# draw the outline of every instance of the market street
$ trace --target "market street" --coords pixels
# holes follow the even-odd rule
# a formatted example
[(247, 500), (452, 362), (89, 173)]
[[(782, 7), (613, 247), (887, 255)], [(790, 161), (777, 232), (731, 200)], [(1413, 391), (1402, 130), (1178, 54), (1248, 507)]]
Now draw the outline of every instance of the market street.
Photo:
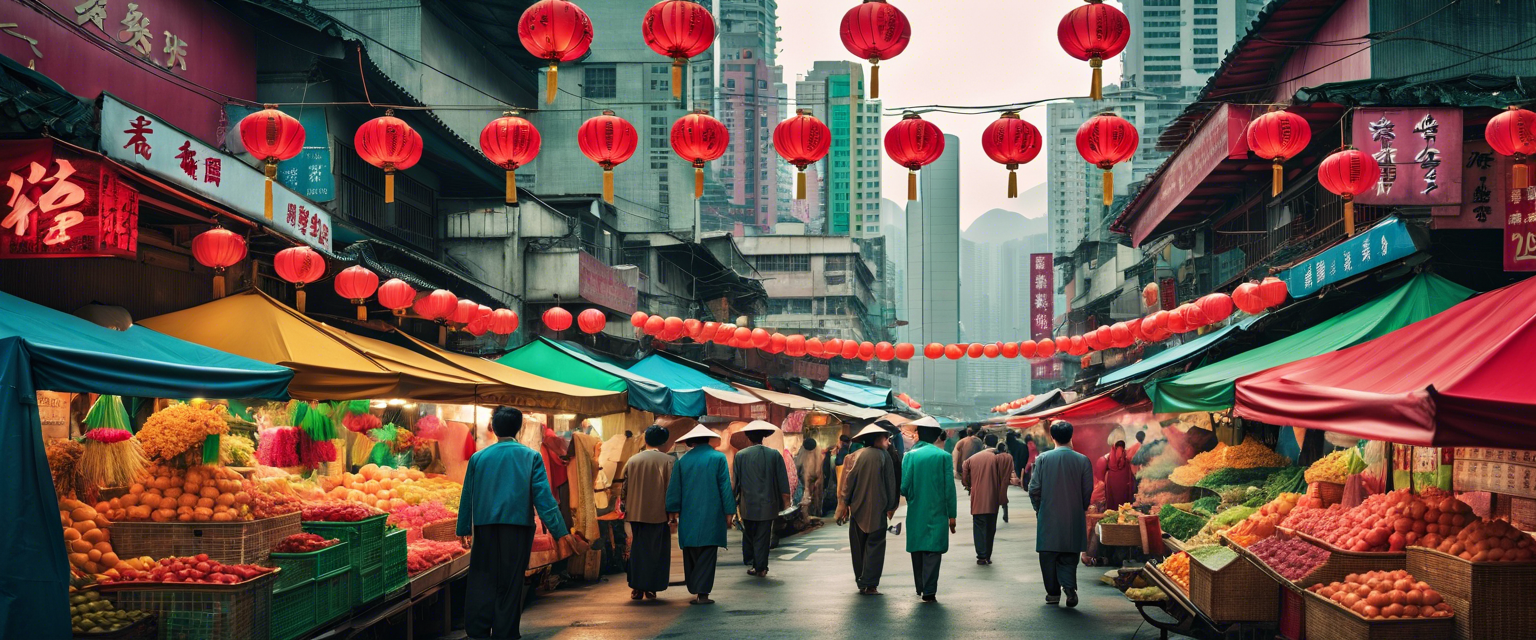
[[(1035, 519), (1023, 488), (1010, 487), (1011, 522), (999, 522), (993, 566), (975, 565), (970, 517), (965, 511), (965, 489), (958, 488), (962, 511), (941, 569), (938, 603), (924, 605), (913, 593), (909, 555), (904, 550), (905, 536), (889, 536), (881, 596), (858, 596), (851, 572), (847, 528), (829, 524), (811, 532), (784, 539), (775, 550), (767, 579), (749, 577), (740, 563), (739, 534), (733, 534), (730, 549), (721, 549), (713, 606), (688, 606), (686, 589), (679, 584), (662, 593), (659, 602), (632, 602), (622, 573), (590, 586), (572, 586), (533, 598), (521, 621), (524, 639), (685, 638), (795, 638), (818, 637), (913, 638), (1118, 638), (1157, 637), (1120, 593), (1096, 580), (1105, 569), (1079, 567), (1082, 603), (1074, 610), (1046, 606), (1034, 547)], [(443, 640), (464, 639), (461, 630)], [(903, 523), (905, 504), (895, 518)]]

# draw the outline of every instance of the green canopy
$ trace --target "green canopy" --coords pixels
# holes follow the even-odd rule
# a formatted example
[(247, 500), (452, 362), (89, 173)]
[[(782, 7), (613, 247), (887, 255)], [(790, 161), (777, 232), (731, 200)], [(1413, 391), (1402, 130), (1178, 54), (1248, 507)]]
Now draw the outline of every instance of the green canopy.
[(626, 391), (629, 387), (624, 379), (590, 366), (571, 355), (541, 340), (534, 340), (497, 359), (498, 363), (553, 380), (587, 388), (615, 391)]
[(1419, 274), (1402, 286), (1359, 307), (1285, 338), (1179, 375), (1149, 383), (1144, 389), (1154, 403), (1153, 412), (1164, 413), (1223, 410), (1233, 406), (1235, 383), (1238, 378), (1284, 364), (1353, 346), (1376, 338), (1443, 311), (1467, 299), (1475, 292), (1433, 274)]
[(697, 416), (704, 413), (703, 392), (697, 389), (685, 390), (669, 389), (666, 385), (607, 361), (595, 354), (568, 344), (557, 343), (540, 337), (496, 360), (500, 364), (557, 381), (588, 388), (628, 392), (628, 404), (636, 409), (664, 415)]

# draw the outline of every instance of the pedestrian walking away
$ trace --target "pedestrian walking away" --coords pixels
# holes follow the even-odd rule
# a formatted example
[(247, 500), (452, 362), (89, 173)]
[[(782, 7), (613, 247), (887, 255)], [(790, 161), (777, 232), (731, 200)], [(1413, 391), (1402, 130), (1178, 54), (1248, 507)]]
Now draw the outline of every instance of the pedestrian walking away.
[(666, 509), (670, 517), (678, 526), (678, 542), (683, 554), (687, 588), (695, 597), (689, 604), (713, 604), (709, 596), (712, 590), (719, 548), (727, 546), (726, 530), (734, 524), (735, 504), (726, 457), (712, 446), (712, 441), (720, 435), (700, 424), (679, 439), (690, 450), (675, 461), (667, 486)]
[(645, 449), (631, 457), (624, 469), (625, 478), (620, 485), (619, 494), (625, 518), (631, 529), (631, 549), (628, 567), (628, 584), (631, 589), (631, 599), (657, 599), (657, 593), (668, 588), (671, 562), (671, 530), (667, 511), (666, 496), (675, 459), (659, 450), (670, 437), (666, 428), (652, 425), (644, 434)]
[(998, 471), (998, 478), (1001, 483), (1000, 493), (1001, 497), (1000, 504), (1002, 520), (1006, 524), (1009, 520), (1009, 502), (1007, 498), (1008, 487), (1013, 483), (1013, 475), (1015, 468), (1014, 460), (1008, 450), (1007, 444), (1003, 442), (998, 442), (995, 447), (995, 461)]
[(1047, 604), (1057, 605), (1065, 591), (1067, 607), (1074, 607), (1078, 602), (1076, 572), (1079, 554), (1087, 550), (1086, 515), (1093, 491), (1093, 470), (1088, 458), (1072, 449), (1073, 426), (1065, 421), (1055, 421), (1049, 430), (1057, 447), (1037, 457), (1028, 491), (1031, 502), (1037, 513), (1036, 549), (1039, 554)]
[(935, 602), (942, 555), (949, 549), (949, 536), (956, 529), (957, 501), (952, 457), (939, 446), (944, 434), (934, 417), (924, 417), (913, 422), (918, 431), (919, 443), (903, 457), (901, 495), (907, 499), (907, 551), (911, 554), (917, 593), (927, 602)]
[(962, 431), (963, 435), (955, 444), (952, 452), (953, 460), (953, 474), (958, 477), (962, 472), (961, 465), (970, 457), (981, 450), (983, 446), (983, 442), (979, 436), (980, 425), (971, 425)]
[(994, 435), (987, 435), (984, 441), (987, 446), (963, 462), (961, 478), (962, 483), (970, 492), (970, 512), (973, 518), (973, 538), (978, 566), (991, 564), (992, 548), (996, 533), (998, 513), (1001, 506), (1007, 502), (1007, 480), (1011, 471), (1012, 462), (999, 459), (996, 449), (998, 438)]
[(847, 457), (836, 520), (839, 525), (851, 523), (849, 528), (850, 550), (855, 578), (860, 594), (875, 595), (883, 572), (888, 522), (899, 504), (900, 499), (895, 466), (887, 452), (891, 435), (880, 425), (869, 425), (854, 437), (862, 447)]
[(765, 438), (778, 430), (773, 424), (755, 419), (741, 431), (752, 442), (751, 446), (736, 452), (733, 465), (734, 473), (733, 493), (739, 506), (744, 532), (742, 548), (745, 562), (750, 565), (747, 574), (755, 576), (765, 576), (769, 569), (768, 562), (774, 523), (779, 513), (790, 506), (790, 491), (787, 471), (781, 453), (762, 444)]
[(520, 638), (519, 627), (525, 597), (525, 580), (535, 532), (534, 511), (553, 536), (576, 548), (585, 544), (571, 537), (552, 492), (541, 454), (515, 440), (524, 423), (521, 412), (511, 407), (498, 407), (491, 416), (491, 428), (498, 442), (475, 453), (468, 462), (461, 493), (456, 531), (458, 536), (474, 536), (467, 583), (465, 609), (465, 628), (468, 638)]

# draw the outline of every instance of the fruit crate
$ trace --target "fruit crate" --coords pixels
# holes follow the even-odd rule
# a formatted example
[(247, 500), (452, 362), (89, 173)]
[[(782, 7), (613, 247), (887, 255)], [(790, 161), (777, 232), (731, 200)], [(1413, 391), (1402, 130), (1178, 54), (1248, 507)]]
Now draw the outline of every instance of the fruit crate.
[(317, 623), (322, 624), (335, 620), (349, 613), (353, 603), (352, 585), (354, 572), (348, 568), (329, 575), (322, 576), (316, 579), (314, 592)]
[(449, 574), (450, 579), (461, 574), (468, 569), (470, 562), (470, 552), (466, 550), (465, 552), (455, 557), (451, 562)]
[(1305, 591), (1301, 594), (1305, 601), (1305, 633), (1308, 640), (1440, 640), (1452, 637), (1454, 630), (1454, 618), (1381, 619), (1369, 620), (1311, 591)]
[(372, 567), (362, 569), (354, 573), (358, 576), (358, 582), (354, 588), (354, 592), (357, 597), (354, 604), (361, 605), (371, 603), (390, 591), (390, 584), (383, 578), (383, 565), (377, 565)]
[(1454, 610), (1455, 640), (1475, 640), (1529, 637), (1536, 625), (1536, 605), (1529, 599), (1536, 590), (1536, 562), (1473, 562), (1432, 549), (1412, 546), (1407, 548), (1407, 571), (1417, 579), (1425, 582), (1438, 591)]
[(305, 584), (319, 576), (332, 574), (338, 571), (347, 569), (350, 565), (350, 552), (347, 541), (342, 541), (330, 547), (309, 553), (271, 553), (270, 558), (272, 565), (283, 569), (273, 590), (281, 591), (290, 587)]
[(1241, 554), (1234, 552), (1231, 559), (1223, 565), (1212, 567), (1195, 557), (1190, 558), (1189, 599), (1214, 622), (1277, 622), (1279, 615), (1280, 586)]
[(113, 549), (123, 558), (145, 556), (158, 557), (206, 554), (212, 559), (227, 564), (251, 564), (268, 565), (272, 548), (285, 537), (302, 532), (299, 513), (294, 513), (264, 519), (229, 523), (199, 522), (192, 523), (116, 522), (110, 527)]
[(74, 633), (73, 638), (80, 640), (157, 640), (159, 633), (159, 625), (157, 616), (150, 615), (117, 630), (98, 633)]
[(274, 591), (272, 595), (271, 640), (293, 640), (312, 630), (317, 623), (317, 608), (313, 600), (315, 592), (313, 578), (302, 584)]
[(348, 544), (351, 566), (358, 568), (372, 567), (381, 563), (382, 557), (381, 553), (387, 515), (380, 515), (355, 522), (302, 522), (302, 531), (320, 535), (328, 539), (340, 539)]
[(383, 546), (383, 571), (381, 579), (386, 583), (385, 593), (391, 593), (404, 587), (409, 581), (407, 562), (408, 557), (407, 538), (407, 530), (397, 529), (385, 535)]
[(422, 527), (422, 537), (426, 539), (441, 541), (457, 541), (460, 539), (456, 534), (457, 522), (457, 518), (445, 518), (440, 520), (427, 524)]
[(1105, 522), (1096, 523), (1101, 544), (1108, 546), (1121, 546), (1142, 547), (1142, 527), (1137, 524), (1124, 524)]
[(160, 615), (161, 620), (161, 640), (267, 640), (271, 637), (272, 587), (280, 570), (232, 585), (221, 585), (174, 583), (127, 583), (103, 585), (100, 590), (120, 608), (144, 610)]

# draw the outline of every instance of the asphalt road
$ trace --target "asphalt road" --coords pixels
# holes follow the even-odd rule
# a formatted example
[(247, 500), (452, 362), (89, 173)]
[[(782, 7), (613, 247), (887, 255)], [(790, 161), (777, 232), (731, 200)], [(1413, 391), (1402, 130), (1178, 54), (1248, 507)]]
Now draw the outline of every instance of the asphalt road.
[[(522, 637), (531, 639), (732, 638), (811, 638), (815, 637), (961, 639), (1157, 638), (1156, 630), (1144, 625), (1134, 607), (1118, 591), (1097, 581), (1105, 569), (1079, 567), (1080, 603), (1076, 610), (1045, 605), (1035, 544), (1035, 518), (1022, 489), (1010, 488), (1011, 522), (999, 524), (992, 566), (976, 566), (966, 492), (959, 488), (961, 518), (942, 565), (937, 603), (922, 603), (916, 595), (904, 536), (889, 536), (881, 596), (860, 596), (853, 580), (846, 528), (829, 523), (820, 529), (781, 540), (766, 578), (748, 577), (740, 561), (739, 534), (732, 533), (731, 548), (721, 549), (713, 605), (689, 606), (686, 588), (679, 585), (661, 593), (658, 602), (631, 601), (623, 574), (605, 576), (604, 582), (561, 590), (535, 598), (523, 616)], [(904, 522), (904, 506), (895, 519)], [(460, 630), (447, 638), (464, 638)]]

